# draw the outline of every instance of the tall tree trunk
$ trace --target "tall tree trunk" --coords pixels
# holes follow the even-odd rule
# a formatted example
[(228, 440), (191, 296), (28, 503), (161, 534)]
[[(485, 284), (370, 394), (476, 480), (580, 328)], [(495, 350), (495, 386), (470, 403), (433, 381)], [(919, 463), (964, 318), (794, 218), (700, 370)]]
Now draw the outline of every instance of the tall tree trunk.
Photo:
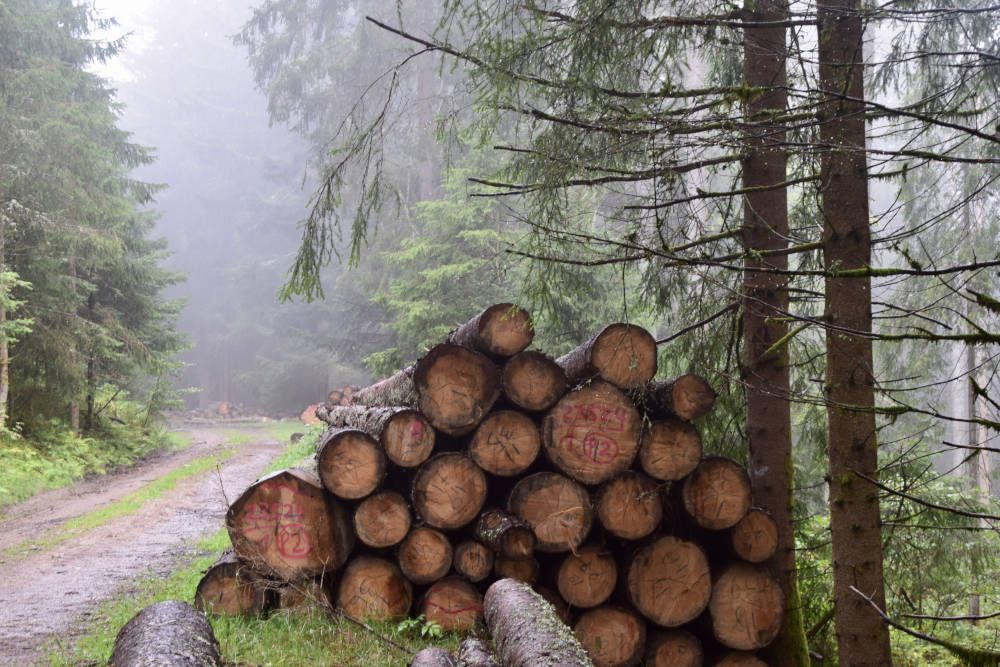
[[(976, 370), (978, 365), (976, 345), (970, 342), (966, 347), (966, 369), (968, 374), (967, 411), (966, 417), (968, 421), (966, 445), (970, 448), (964, 452), (968, 457), (965, 471), (969, 487), (979, 502), (984, 503), (988, 502), (990, 497), (990, 475), (988, 453), (984, 449), (986, 437), (980, 425), (975, 422), (979, 415), (977, 408), (977, 391)], [(974, 554), (971, 559), (972, 580), (970, 584), (974, 591), (979, 586), (982, 573), (979, 564), (979, 560)], [(972, 592), (969, 599), (969, 616), (979, 616), (981, 612), (980, 595), (976, 592)], [(983, 528), (988, 528), (986, 519), (978, 519), (976, 524)]]
[(858, 476), (863, 474), (873, 478), (877, 475), (877, 448), (872, 345), (871, 284), (870, 277), (840, 277), (836, 272), (867, 267), (871, 262), (871, 252), (865, 136), (862, 39), (863, 33), (860, 0), (819, 0), (819, 83), (823, 97), (820, 110), (821, 174), (824, 268), (833, 274), (826, 279), (827, 368), (825, 390), (827, 400), (830, 502), (836, 630), (840, 664), (855, 667), (892, 664), (888, 629), (871, 606), (850, 588), (854, 586), (881, 607), (885, 605), (882, 544), (878, 489)]
[[(6, 326), (7, 313), (5, 308), (0, 303), (0, 431), (7, 428), (8, 415), (7, 408), (9, 392), (9, 348), (7, 336), (1, 329)], [(0, 221), (0, 274), (7, 270), (5, 259), (5, 230), (2, 221)]]
[[(771, 563), (788, 604), (781, 631), (768, 653), (771, 665), (806, 665), (809, 661), (796, 577), (792, 504), (792, 445), (789, 395), (790, 391), (787, 345), (770, 354), (765, 353), (788, 333), (783, 314), (788, 310), (787, 275), (762, 272), (757, 269), (788, 269), (787, 255), (760, 256), (754, 251), (786, 249), (789, 229), (786, 188), (775, 188), (749, 193), (744, 200), (743, 245), (749, 251), (743, 282), (742, 328), (744, 353), (741, 371), (747, 405), (748, 465), (755, 503), (769, 512), (778, 527), (778, 549)], [(786, 180), (787, 128), (773, 120), (773, 114), (784, 114), (787, 108), (786, 77), (786, 27), (774, 24), (788, 19), (787, 0), (747, 0), (747, 21), (773, 24), (744, 30), (744, 84), (767, 91), (747, 103), (746, 156), (742, 162), (744, 188), (772, 187)]]

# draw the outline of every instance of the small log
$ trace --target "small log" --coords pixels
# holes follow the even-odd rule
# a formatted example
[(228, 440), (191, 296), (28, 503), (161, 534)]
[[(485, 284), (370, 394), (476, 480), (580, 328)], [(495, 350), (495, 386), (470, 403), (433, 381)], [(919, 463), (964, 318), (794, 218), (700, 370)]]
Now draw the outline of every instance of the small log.
[(407, 579), (416, 584), (428, 584), (444, 577), (451, 567), (453, 555), (452, 545), (445, 534), (426, 526), (418, 526), (410, 531), (399, 547), (397, 557), (400, 568)]
[(641, 402), (644, 406), (648, 416), (655, 419), (671, 417), (689, 421), (708, 413), (714, 405), (717, 394), (706, 379), (694, 374), (686, 374), (669, 381), (653, 381), (646, 385), (641, 392)]
[(662, 481), (678, 481), (693, 471), (701, 460), (703, 452), (701, 437), (697, 429), (692, 424), (672, 418), (652, 422), (644, 431), (638, 457), (642, 469), (653, 478)]
[(534, 586), (534, 590), (546, 600), (553, 608), (558, 618), (564, 623), (570, 625), (572, 618), (572, 611), (570, 605), (560, 596), (558, 592), (545, 586)]
[(546, 455), (553, 464), (570, 477), (588, 485), (599, 484), (628, 469), (638, 452), (642, 423), (639, 413), (629, 399), (618, 389), (607, 382), (594, 381), (565, 395), (543, 419), (543, 444)]
[(732, 649), (751, 651), (765, 647), (773, 641), (781, 627), (784, 611), (784, 597), (780, 586), (771, 574), (763, 567), (744, 563), (734, 563), (724, 570), (714, 583), (709, 607), (714, 635), (721, 644)]
[(332, 606), (329, 593), (324, 581), (320, 579), (309, 579), (298, 582), (289, 583), (276, 588), (277, 608), (287, 612), (298, 611), (330, 610)]
[(568, 383), (565, 372), (552, 358), (541, 352), (530, 350), (515, 355), (504, 365), (501, 375), (502, 390), (510, 402), (523, 409), (532, 412), (541, 412), (549, 409), (564, 395), (568, 388)]
[(324, 487), (339, 498), (354, 500), (363, 498), (378, 488), (386, 473), (386, 457), (378, 442), (365, 432), (357, 429), (330, 429), (318, 442), (317, 471)]
[(501, 303), (490, 306), (457, 329), (449, 335), (447, 342), (469, 348), (490, 356), (509, 357), (522, 351), (530, 345), (534, 337), (534, 329), (530, 314), (524, 309), (509, 303)]
[(409, 664), (409, 667), (456, 667), (457, 663), (451, 653), (444, 649), (436, 647), (430, 647), (421, 650), (415, 655)]
[(345, 563), (354, 545), (354, 534), (339, 503), (324, 490), (315, 474), (302, 470), (290, 469), (275, 472), (255, 482), (231, 505), (226, 516), (226, 524), (236, 555), (253, 569), (290, 581), (319, 576), (336, 570)]
[(677, 627), (698, 617), (708, 605), (712, 591), (711, 574), (706, 556), (698, 545), (672, 536), (663, 536), (639, 551), (629, 566), (627, 584), (629, 595), (637, 610), (650, 620), (664, 627)]
[(622, 323), (616, 323), (608, 326), (588, 341), (555, 361), (565, 370), (568, 379), (574, 383), (585, 382), (595, 378), (600, 378), (621, 388), (631, 389), (643, 386), (655, 376), (657, 365), (657, 354), (655, 341), (648, 331), (639, 326)]
[(143, 609), (124, 625), (117, 634), (109, 663), (110, 667), (145, 667), (149, 665), (176, 665), (221, 666), (223, 663), (218, 642), (215, 637), (211, 625), (204, 614), (186, 603), (172, 600), (155, 603)]
[(764, 510), (757, 508), (751, 508), (748, 512), (732, 529), (730, 536), (730, 542), (733, 552), (742, 560), (753, 563), (761, 563), (771, 558), (777, 550), (778, 542), (778, 528), (772, 517)]
[(372, 620), (379, 621), (393, 620), (405, 617), (409, 614), (413, 599), (413, 592), (411, 584), (403, 575), (395, 563), (381, 558), (363, 555), (352, 559), (344, 570), (337, 587), (336, 606), (347, 616), (358, 621)]
[(419, 398), (418, 409), (433, 426), (444, 433), (455, 436), (464, 435), (472, 431), (491, 409), (499, 396), (500, 390), (499, 372), (495, 364), (487, 357), (464, 347), (448, 344), (440, 344), (431, 349), (414, 367), (413, 380)]
[(523, 472), (536, 460), (541, 448), (541, 435), (534, 421), (522, 413), (508, 410), (501, 410), (490, 414), (478, 426), (468, 448), (470, 457), (484, 470), (495, 475), (509, 477)]
[(639, 663), (644, 653), (646, 638), (646, 625), (643, 619), (632, 611), (620, 607), (604, 606), (589, 610), (583, 614), (574, 626), (573, 631), (587, 652), (596, 667), (630, 667)]
[(768, 667), (767, 663), (752, 653), (739, 651), (734, 651), (727, 654), (720, 660), (715, 663), (715, 667)]
[(704, 660), (703, 650), (700, 640), (692, 634), (683, 630), (659, 631), (648, 639), (644, 664), (648, 667), (702, 667)]
[(485, 619), (500, 663), (508, 667), (536, 667), (540, 665), (561, 665), (585, 667), (593, 665), (585, 650), (570, 630), (557, 616), (554, 608), (526, 584), (510, 579), (501, 579), (490, 586), (485, 595), (484, 606)]
[(474, 638), (470, 638), (462, 641), (459, 647), (458, 654), (458, 667), (500, 667), (499, 663), (494, 659), (490, 645), (485, 640)]
[(685, 511), (700, 527), (712, 530), (722, 530), (735, 526), (748, 512), (751, 502), (751, 490), (749, 477), (746, 471), (741, 465), (729, 458), (718, 456), (712, 456), (704, 458), (697, 468), (683, 481), (681, 488), (681, 497)]
[(595, 502), (597, 517), (606, 530), (617, 537), (628, 540), (637, 540), (652, 534), (660, 524), (663, 517), (663, 506), (658, 484), (641, 473), (633, 471), (628, 471), (601, 486), (597, 494)]
[(513, 559), (505, 557), (503, 554), (497, 554), (495, 559), (494, 568), (494, 573), (498, 579), (505, 578), (509, 578), (524, 582), (533, 585), (537, 582), (540, 572), (540, 564), (535, 558), (531, 557), (524, 559)]
[(419, 398), (413, 378), (414, 366), (411, 366), (354, 393), (351, 399), (352, 405), (377, 406), (399, 406), (415, 408), (419, 405)]
[(419, 610), (428, 621), (436, 622), (444, 631), (469, 631), (476, 627), (483, 619), (483, 597), (473, 585), (464, 579), (452, 576), (437, 581), (425, 593)]
[(435, 443), (435, 433), (427, 420), (416, 410), (405, 407), (372, 407), (356, 405), (346, 407), (327, 405), (322, 405), (317, 408), (316, 415), (330, 426), (361, 430), (378, 440), (389, 460), (402, 467), (416, 467), (425, 461), (432, 453)]
[(536, 549), (543, 552), (559, 553), (574, 550), (583, 544), (590, 531), (593, 520), (593, 511), (589, 495), (584, 487), (565, 476), (554, 473), (537, 473), (521, 479), (511, 491), (508, 500), (508, 511), (525, 521), (533, 528), (537, 542)]
[(482, 581), (492, 574), (494, 562), (494, 552), (488, 547), (477, 541), (469, 540), (459, 544), (454, 548), (453, 559), (453, 565), (456, 572), (475, 583)]
[(531, 557), (536, 545), (536, 538), (531, 526), (524, 520), (498, 509), (492, 509), (482, 513), (476, 523), (474, 531), (477, 539), (499, 554), (509, 559), (526, 559)]
[(317, 411), (319, 407), (317, 404), (309, 404), (302, 412), (299, 417), (300, 421), (307, 426), (312, 426), (318, 424), (319, 422)]
[(449, 452), (435, 455), (420, 467), (413, 482), (411, 497), (415, 511), (430, 526), (445, 530), (457, 529), (473, 521), (479, 514), (486, 500), (487, 486), (485, 473), (464, 453)]
[(614, 558), (602, 548), (597, 546), (587, 546), (580, 549), (577, 553), (567, 556), (560, 565), (556, 578), (558, 591), (563, 599), (573, 607), (588, 608), (596, 607), (606, 602), (613, 592), (617, 583), (617, 567)]
[(412, 519), (408, 503), (400, 494), (392, 491), (383, 491), (368, 497), (359, 504), (355, 511), (353, 521), (355, 533), (361, 542), (372, 548), (387, 548), (400, 543), (408, 534), (411, 527)]
[(206, 571), (197, 585), (194, 603), (197, 609), (206, 613), (229, 615), (255, 615), (263, 613), (269, 605), (267, 590), (258, 577), (238, 559), (232, 550), (228, 550)]

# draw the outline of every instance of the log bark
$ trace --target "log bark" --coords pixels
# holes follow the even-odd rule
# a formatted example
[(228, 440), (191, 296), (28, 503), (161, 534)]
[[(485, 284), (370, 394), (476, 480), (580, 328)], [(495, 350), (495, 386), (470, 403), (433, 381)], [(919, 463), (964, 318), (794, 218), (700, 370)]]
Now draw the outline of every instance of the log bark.
[(744, 517), (750, 508), (751, 500), (750, 480), (746, 470), (736, 462), (726, 457), (712, 456), (704, 458), (697, 468), (684, 480), (681, 489), (681, 495), (684, 508), (688, 514), (700, 527), (712, 530), (721, 530), (733, 527)]
[(359, 429), (379, 441), (387, 457), (394, 463), (402, 467), (416, 467), (425, 461), (432, 453), (435, 443), (435, 433), (427, 420), (415, 409), (404, 407), (370, 407), (361, 405), (345, 406), (320, 405), (316, 411), (318, 417), (331, 426), (336, 427)]
[(551, 357), (541, 352), (529, 350), (516, 355), (506, 362), (501, 372), (501, 383), (503, 391), (510, 402), (523, 409), (532, 412), (541, 412), (550, 409), (568, 389), (568, 381), (564, 370)]
[(784, 597), (780, 585), (769, 571), (763, 567), (744, 563), (734, 563), (724, 570), (714, 583), (709, 607), (714, 635), (719, 642), (728, 648), (751, 651), (763, 648), (772, 642), (780, 630), (784, 612)]
[(531, 557), (524, 559), (514, 559), (508, 558), (501, 554), (497, 554), (495, 559), (494, 568), (494, 573), (497, 579), (505, 578), (509, 578), (524, 582), (533, 585), (537, 582), (540, 574), (540, 564), (535, 558)]
[(677, 627), (698, 617), (708, 605), (712, 590), (711, 574), (706, 556), (698, 545), (672, 536), (663, 536), (639, 551), (630, 564), (627, 579), (627, 586), (630, 597), (637, 610), (650, 620), (664, 627)]
[(700, 640), (692, 634), (683, 630), (670, 630), (668, 631), (659, 631), (647, 640), (645, 663), (646, 667), (702, 667), (704, 660), (703, 650)]
[(590, 531), (593, 520), (593, 511), (589, 495), (584, 487), (565, 476), (554, 473), (537, 473), (521, 479), (511, 491), (508, 501), (508, 511), (525, 521), (533, 528), (537, 542), (537, 551), (556, 553), (574, 550), (583, 544)]
[(483, 597), (473, 585), (464, 579), (452, 576), (439, 580), (426, 591), (419, 609), (426, 619), (438, 623), (444, 631), (468, 631), (480, 624), (483, 618)]
[(569, 382), (578, 383), (600, 378), (621, 388), (637, 388), (646, 384), (656, 374), (657, 362), (656, 343), (648, 331), (633, 324), (616, 323), (608, 326), (591, 339), (555, 361), (565, 370)]
[(386, 474), (386, 457), (378, 442), (365, 432), (357, 429), (331, 429), (318, 441), (317, 470), (324, 487), (340, 499), (355, 500), (363, 498), (377, 489)]
[(565, 395), (543, 419), (543, 444), (547, 458), (564, 473), (585, 484), (592, 485), (601, 483), (628, 469), (638, 452), (642, 425), (640, 415), (626, 395), (608, 382), (594, 381)]
[(642, 469), (653, 478), (662, 481), (678, 481), (693, 471), (701, 460), (703, 452), (701, 437), (697, 429), (691, 424), (675, 418), (670, 418), (652, 422), (648, 427), (644, 429), (638, 457)]
[(451, 567), (453, 556), (452, 546), (447, 536), (432, 528), (425, 526), (418, 526), (409, 533), (400, 545), (397, 556), (400, 568), (407, 579), (416, 584), (429, 584), (445, 576)]
[(409, 663), (409, 667), (456, 667), (456, 663), (454, 658), (451, 653), (444, 649), (436, 647), (431, 647), (420, 650)]
[(256, 615), (264, 613), (269, 605), (269, 595), (265, 587), (250, 569), (238, 559), (232, 550), (228, 550), (205, 572), (197, 586), (195, 594), (195, 607), (206, 613), (230, 615)]
[(483, 420), (476, 429), (468, 448), (469, 455), (480, 467), (491, 474), (507, 477), (516, 475), (527, 469), (536, 460), (541, 448), (541, 434), (534, 421), (523, 413), (507, 410), (501, 410), (492, 413)]
[(492, 573), (494, 562), (494, 553), (488, 546), (476, 541), (470, 540), (458, 544), (453, 550), (453, 565), (456, 572), (475, 583), (485, 580)]
[(652, 534), (660, 524), (663, 517), (663, 507), (659, 486), (656, 482), (639, 472), (628, 471), (601, 486), (596, 496), (596, 513), (599, 521), (609, 533), (626, 540), (638, 540)]
[(534, 330), (531, 316), (526, 310), (509, 303), (501, 303), (490, 306), (454, 331), (448, 337), (449, 343), (469, 348), (490, 356), (501, 357), (509, 357), (526, 349), (531, 343), (534, 337)]
[(672, 380), (662, 381), (653, 381), (644, 386), (636, 397), (638, 403), (642, 404), (648, 417), (653, 419), (674, 418), (690, 421), (710, 412), (718, 395), (706, 379), (696, 374), (684, 374)]
[(275, 472), (255, 482), (234, 502), (227, 512), (226, 524), (236, 555), (256, 570), (284, 580), (293, 581), (330, 573), (342, 566), (353, 548), (354, 536), (341, 505), (321, 486), (318, 477), (308, 471), (290, 469)]
[(525, 521), (502, 510), (492, 509), (482, 513), (476, 523), (474, 531), (477, 539), (495, 552), (504, 556), (509, 559), (526, 559), (531, 557), (536, 545), (536, 538), (531, 526)]
[(499, 371), (494, 363), (486, 356), (463, 347), (449, 344), (440, 344), (431, 349), (414, 367), (413, 380), (419, 398), (418, 409), (435, 428), (447, 434), (456, 436), (468, 434), (489, 412), (499, 396), (500, 390)]
[(557, 591), (542, 585), (537, 585), (532, 588), (547, 601), (553, 608), (558, 618), (565, 624), (570, 625), (572, 618), (572, 611), (570, 605), (561, 597)]
[(362, 543), (373, 548), (385, 548), (395, 546), (405, 538), (411, 527), (412, 519), (408, 503), (400, 494), (392, 491), (383, 491), (370, 496), (361, 502), (355, 510), (353, 521), (355, 533)]
[(562, 599), (574, 607), (589, 608), (598, 606), (606, 602), (616, 588), (618, 571), (614, 558), (603, 548), (596, 546), (585, 546), (576, 553), (566, 557), (560, 565), (556, 578), (558, 590)]
[(646, 625), (644, 620), (631, 610), (610, 606), (603, 606), (585, 612), (574, 626), (573, 631), (589, 655), (596, 667), (630, 667), (638, 664), (644, 655), (646, 636)]
[(399, 619), (408, 616), (413, 600), (413, 592), (411, 584), (403, 575), (395, 563), (381, 558), (363, 555), (355, 558), (347, 565), (338, 584), (336, 598), (336, 606), (350, 618), (360, 621), (371, 620), (382, 621)]
[(484, 603), (485, 619), (501, 663), (507, 667), (536, 667), (540, 665), (569, 665), (582, 667), (594, 665), (586, 652), (567, 626), (557, 617), (555, 609), (528, 585), (509, 579), (503, 579), (492, 584), (486, 593)]
[(761, 563), (767, 561), (777, 552), (779, 536), (778, 527), (772, 517), (766, 511), (756, 508), (751, 508), (745, 516), (732, 528), (730, 536), (730, 543), (732, 550), (736, 556), (745, 561), (752, 563)]
[(494, 659), (490, 645), (482, 639), (470, 638), (461, 642), (458, 652), (458, 667), (500, 667), (499, 663)]
[(374, 406), (400, 406), (412, 408), (418, 408), (419, 398), (413, 378), (414, 366), (411, 366), (354, 393), (351, 399), (353, 405)]
[(149, 665), (182, 666), (219, 666), (223, 664), (218, 643), (209, 622), (204, 614), (184, 602), (176, 601), (162, 601), (144, 608), (122, 627), (117, 635), (109, 663), (110, 667), (145, 667)]
[(414, 479), (411, 494), (414, 510), (430, 526), (445, 530), (454, 530), (472, 522), (479, 514), (486, 500), (487, 484), (484, 472), (464, 453), (449, 452), (435, 455), (420, 467)]

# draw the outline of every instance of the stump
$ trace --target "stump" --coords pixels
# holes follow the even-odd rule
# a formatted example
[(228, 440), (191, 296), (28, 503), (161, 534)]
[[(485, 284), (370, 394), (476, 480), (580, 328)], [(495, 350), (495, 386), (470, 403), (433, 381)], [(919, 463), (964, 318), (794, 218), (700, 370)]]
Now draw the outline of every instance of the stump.
[(530, 315), (526, 310), (509, 303), (494, 304), (481, 312), (449, 335), (447, 342), (473, 349), (487, 355), (501, 357), (509, 357), (522, 351), (530, 345), (534, 337), (534, 329)]
[(397, 556), (400, 568), (407, 579), (416, 584), (429, 584), (445, 576), (451, 567), (453, 555), (451, 543), (443, 533), (426, 526), (420, 526), (413, 529), (400, 545)]
[(420, 467), (414, 480), (411, 495), (414, 508), (421, 518), (430, 526), (446, 530), (457, 529), (473, 521), (479, 514), (486, 500), (487, 488), (486, 477), (480, 468), (467, 456), (461, 453), (450, 452), (435, 455)]
[(766, 511), (756, 508), (751, 508), (745, 516), (733, 527), (730, 537), (731, 548), (738, 557), (745, 561), (753, 563), (761, 563), (771, 558), (777, 550), (778, 542), (778, 529), (774, 520)]
[(409, 614), (413, 599), (412, 587), (395, 563), (384, 559), (370, 556), (358, 556), (345, 568), (338, 585), (335, 605), (351, 618), (360, 621), (370, 620), (383, 621), (401, 619)]
[(588, 493), (584, 487), (565, 476), (554, 473), (537, 473), (521, 479), (511, 491), (508, 501), (508, 511), (527, 522), (531, 526), (537, 541), (536, 550), (555, 553), (570, 551), (582, 545), (590, 531), (593, 518), (593, 511)]
[(503, 392), (511, 403), (530, 412), (541, 412), (549, 409), (564, 395), (568, 388), (568, 383), (565, 372), (551, 357), (540, 352), (530, 350), (519, 353), (506, 362), (502, 370), (501, 381)]
[(201, 611), (208, 613), (231, 615), (255, 615), (263, 613), (268, 608), (268, 596), (265, 588), (244, 564), (238, 560), (231, 549), (222, 555), (203, 575), (197, 586), (195, 594), (195, 607)]
[(420, 609), (427, 621), (436, 622), (444, 631), (468, 631), (476, 627), (483, 618), (483, 597), (470, 582), (458, 577), (447, 577), (433, 584), (425, 593)]
[(657, 360), (656, 343), (648, 331), (636, 325), (617, 323), (606, 327), (597, 335), (557, 360), (571, 382), (584, 382), (598, 377), (622, 388), (636, 388), (645, 385), (656, 374)]
[(658, 631), (654, 636), (648, 639), (646, 652), (645, 663), (646, 667), (702, 667), (704, 660), (701, 642), (692, 634), (683, 630)]
[(584, 613), (574, 626), (573, 631), (587, 652), (596, 667), (630, 667), (639, 663), (643, 656), (646, 637), (646, 625), (642, 618), (630, 610), (611, 606), (606, 606), (592, 609)]
[(362, 430), (378, 441), (389, 460), (402, 467), (416, 467), (425, 461), (432, 453), (435, 443), (435, 433), (427, 420), (418, 412), (410, 408), (400, 407), (372, 407), (357, 405), (343, 407), (339, 406), (322, 405), (317, 408), (317, 416), (332, 426)]
[(658, 484), (641, 473), (628, 471), (603, 485), (597, 493), (596, 504), (597, 517), (606, 530), (617, 537), (628, 540), (638, 540), (652, 534), (660, 524), (663, 517), (663, 508)]
[(596, 607), (606, 602), (613, 592), (617, 583), (617, 568), (614, 558), (601, 547), (587, 546), (580, 549), (578, 553), (567, 556), (560, 565), (557, 576), (557, 587), (561, 597), (573, 607), (588, 608)]
[(354, 500), (363, 498), (378, 488), (386, 472), (386, 458), (378, 442), (365, 432), (354, 429), (329, 430), (318, 443), (317, 470), (324, 487), (339, 498)]
[(226, 524), (236, 555), (255, 570), (271, 574), (283, 580), (293, 581), (322, 575), (334, 571), (345, 563), (354, 543), (354, 534), (339, 503), (322, 488), (317, 477), (306, 471), (290, 469), (276, 472), (255, 482), (232, 504), (227, 513)]
[(456, 345), (440, 344), (431, 349), (414, 367), (413, 380), (419, 399), (419, 410), (435, 428), (447, 434), (457, 436), (470, 433), (490, 410), (498, 397), (500, 390), (498, 369), (490, 359), (481, 354)]
[(672, 536), (663, 536), (638, 552), (629, 567), (627, 582), (629, 595), (637, 610), (650, 620), (664, 627), (677, 627), (697, 618), (707, 606), (712, 592), (711, 576), (707, 559), (701, 548), (695, 544)]
[(536, 545), (536, 538), (531, 526), (525, 521), (502, 510), (494, 509), (483, 512), (476, 523), (474, 531), (477, 539), (495, 552), (504, 556), (509, 559), (526, 559), (531, 557)]
[(144, 608), (122, 627), (116, 637), (112, 655), (109, 661), (110, 667), (145, 667), (149, 665), (196, 665), (200, 667), (219, 666), (223, 664), (218, 643), (209, 622), (204, 614), (184, 602), (176, 601), (162, 601)]
[(654, 422), (644, 431), (638, 457), (642, 469), (653, 478), (662, 481), (676, 481), (685, 477), (697, 467), (702, 457), (702, 442), (699, 432), (692, 424), (676, 419), (667, 419)]
[(684, 509), (700, 527), (712, 530), (722, 530), (735, 526), (748, 512), (751, 502), (751, 492), (749, 476), (744, 468), (734, 461), (724, 457), (713, 456), (704, 458), (695, 470), (683, 481), (681, 492)]
[(503, 410), (492, 413), (483, 420), (477, 428), (468, 448), (470, 458), (484, 470), (495, 475), (509, 477), (523, 472), (536, 460), (541, 448), (541, 437), (538, 427), (530, 418), (519, 412)]
[(400, 494), (392, 491), (383, 491), (370, 496), (360, 503), (355, 511), (353, 521), (355, 533), (361, 542), (372, 548), (385, 548), (394, 546), (403, 540), (410, 530), (412, 519), (408, 503)]
[(784, 612), (784, 598), (780, 586), (770, 573), (762, 567), (743, 563), (734, 563), (724, 570), (714, 584), (709, 608), (714, 635), (721, 644), (733, 649), (751, 651), (765, 647), (773, 641), (780, 629)]
[(509, 579), (501, 579), (490, 586), (486, 593), (483, 605), (486, 623), (493, 639), (499, 662), (507, 667), (536, 667), (540, 665), (568, 665), (584, 667), (593, 664), (575, 636), (557, 616), (554, 608), (526, 584)]
[(588, 485), (599, 484), (628, 469), (638, 452), (642, 423), (638, 412), (626, 396), (611, 384), (601, 381), (595, 381), (565, 395), (546, 416), (543, 422), (543, 444), (547, 458), (563, 472), (572, 478)]
[(494, 563), (494, 552), (478, 541), (469, 540), (461, 543), (454, 548), (453, 557), (453, 565), (456, 572), (475, 583), (485, 580), (492, 572)]

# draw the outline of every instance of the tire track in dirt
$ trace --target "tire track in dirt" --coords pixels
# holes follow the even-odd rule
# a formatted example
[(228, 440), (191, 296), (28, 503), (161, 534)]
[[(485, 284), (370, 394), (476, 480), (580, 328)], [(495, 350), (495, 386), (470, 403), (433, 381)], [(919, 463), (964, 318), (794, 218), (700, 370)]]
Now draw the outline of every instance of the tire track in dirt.
[[(236, 453), (217, 470), (183, 480), (167, 493), (145, 503), (138, 511), (113, 519), (73, 539), (34, 554), (12, 558), (0, 568), (0, 664), (43, 664), (42, 649), (51, 637), (67, 645), (86, 624), (86, 618), (102, 603), (129, 587), (137, 578), (151, 573), (167, 575), (181, 557), (193, 555), (196, 539), (215, 532), (223, 525), (228, 499), (234, 499), (285, 447), (259, 433), (252, 442), (237, 446)], [(198, 443), (184, 452), (160, 457), (117, 474), (84, 482), (68, 489), (49, 493), (13, 508), (0, 526), (0, 550), (34, 538), (42, 531), (122, 497), (187, 462), (219, 451), (230, 428), (225, 433), (203, 430), (192, 433)]]

